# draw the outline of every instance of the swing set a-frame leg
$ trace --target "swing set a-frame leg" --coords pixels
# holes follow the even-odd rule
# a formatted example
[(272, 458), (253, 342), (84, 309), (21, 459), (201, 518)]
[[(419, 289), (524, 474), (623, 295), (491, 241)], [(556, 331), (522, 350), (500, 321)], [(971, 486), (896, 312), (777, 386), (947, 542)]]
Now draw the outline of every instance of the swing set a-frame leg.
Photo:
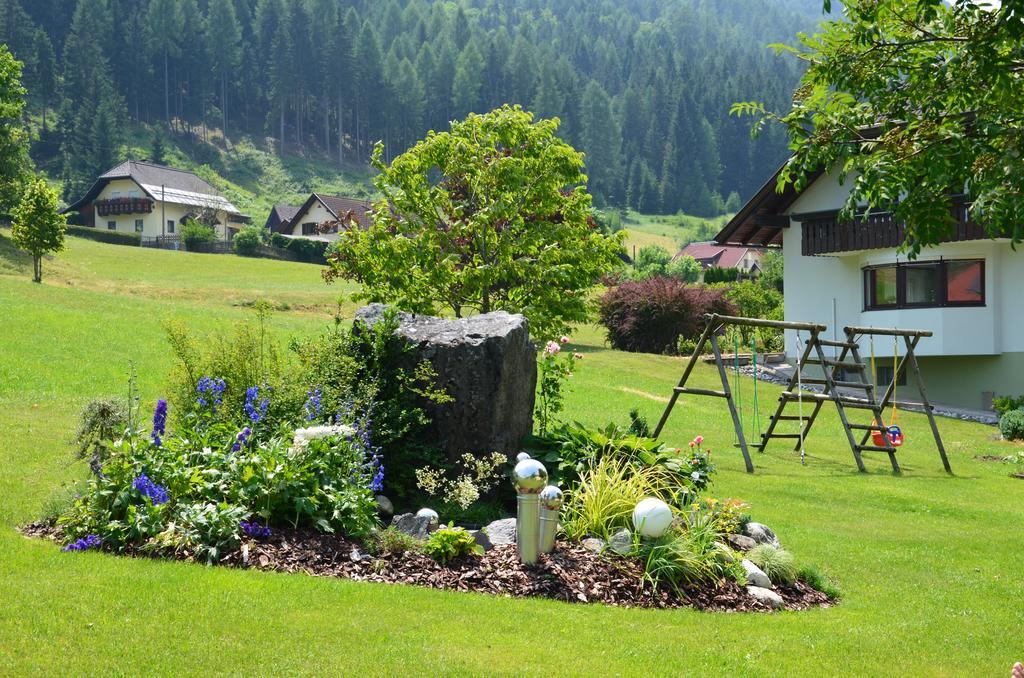
[(754, 469), (744, 434), (741, 420), (735, 404), (728, 377), (723, 364), (719, 345), (715, 334), (711, 334), (710, 338), (716, 363), (723, 387), (723, 391), (731, 414), (741, 450), (743, 455), (747, 473), (753, 473)]
[(677, 386), (674, 390), (666, 407), (653, 433), (653, 437), (659, 437), (676, 403), (678, 398), (697, 362), (700, 358), (701, 353), (712, 331), (711, 323), (708, 323), (697, 342), (694, 350)]

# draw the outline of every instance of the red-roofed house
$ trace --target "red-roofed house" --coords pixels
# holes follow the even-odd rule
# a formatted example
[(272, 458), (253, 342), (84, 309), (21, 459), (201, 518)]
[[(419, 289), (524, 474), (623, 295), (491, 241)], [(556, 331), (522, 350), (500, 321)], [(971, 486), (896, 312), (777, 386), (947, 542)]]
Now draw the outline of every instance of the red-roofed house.
[(705, 268), (737, 268), (742, 276), (749, 277), (757, 277), (760, 273), (760, 264), (765, 252), (763, 248), (738, 245), (720, 244), (712, 242), (701, 242), (688, 245), (676, 255), (676, 258), (683, 256), (689, 256), (693, 258)]

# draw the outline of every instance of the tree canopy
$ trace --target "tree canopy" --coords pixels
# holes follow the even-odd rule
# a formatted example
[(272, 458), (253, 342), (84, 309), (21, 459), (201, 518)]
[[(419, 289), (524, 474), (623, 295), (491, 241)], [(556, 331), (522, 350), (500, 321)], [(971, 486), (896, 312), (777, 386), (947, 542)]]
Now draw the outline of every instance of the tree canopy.
[(431, 314), (446, 308), (459, 318), (467, 312), (505, 311), (522, 313), (529, 319), (534, 337), (554, 337), (568, 331), (570, 324), (587, 320), (588, 291), (618, 260), (622, 236), (603, 234), (591, 215), (591, 198), (586, 189), (582, 155), (557, 136), (558, 120), (534, 120), (532, 113), (508, 106), (452, 123), (450, 132), (432, 133), (388, 165), (383, 162), (383, 145), (377, 147), (373, 159), (380, 172), (374, 182), (383, 197), (373, 208), (373, 223), (367, 230), (342, 228), (341, 238), (330, 257), (330, 278), (340, 276), (363, 284), (355, 298), (389, 303), (408, 311)]
[(938, 243), (952, 232), (955, 202), (966, 201), (971, 219), (983, 225), (991, 236), (1011, 237), (1018, 244), (1024, 236), (1024, 121), (1021, 105), (1024, 95), (1024, 1), (944, 0), (843, 0), (843, 18), (825, 23), (816, 35), (801, 35), (799, 47), (778, 47), (795, 55), (807, 68), (788, 111), (776, 112), (760, 103), (736, 103), (733, 111), (759, 115), (755, 132), (770, 121), (778, 121), (787, 129), (792, 156), (779, 177), (780, 187), (790, 182), (802, 188), (820, 168), (833, 169), (852, 189), (842, 217), (850, 218), (865, 210), (888, 211), (907, 226), (904, 248), (914, 257), (923, 246)]
[(0, 213), (8, 213), (16, 203), (31, 166), (28, 153), (29, 137), (20, 122), (25, 105), (25, 90), (21, 84), (22, 64), (15, 60), (6, 45), (0, 44)]

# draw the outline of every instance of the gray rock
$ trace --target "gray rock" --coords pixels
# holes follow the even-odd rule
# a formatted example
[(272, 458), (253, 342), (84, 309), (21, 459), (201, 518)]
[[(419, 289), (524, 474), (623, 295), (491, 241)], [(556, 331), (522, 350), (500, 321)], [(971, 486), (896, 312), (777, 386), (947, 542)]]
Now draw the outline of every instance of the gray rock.
[(758, 543), (748, 536), (737, 534), (728, 534), (726, 538), (730, 545), (737, 550), (745, 552), (753, 548)]
[(493, 542), (489, 538), (487, 534), (484, 530), (473, 530), (471, 533), (477, 545), (483, 548), (484, 552), (491, 550), (494, 546)]
[(740, 562), (746, 572), (747, 582), (755, 587), (770, 589), (773, 585), (769, 577), (759, 568), (749, 560), (744, 559)]
[(394, 513), (394, 508), (393, 504), (388, 497), (379, 494), (374, 497), (378, 507), (378, 512), (381, 516), (386, 518), (392, 516)]
[(754, 522), (749, 522), (744, 527), (743, 532), (745, 536), (749, 537), (759, 544), (768, 544), (776, 548), (781, 548), (781, 543), (775, 534), (770, 528), (763, 524)]
[(608, 545), (611, 550), (620, 555), (625, 556), (632, 552), (633, 546), (633, 539), (631, 531), (627, 528), (622, 528), (610, 537)]
[[(414, 347), (408, 359), (412, 365), (427, 360), (438, 375), (436, 386), (444, 388), (453, 400), (445, 404), (422, 403), (432, 422), (431, 440), (423, 441), (439, 445), (453, 460), (464, 453), (504, 452), (512, 455), (520, 450), (520, 440), (531, 432), (537, 375), (535, 346), (530, 340), (527, 320), (521, 315), (499, 311), (460, 319), (449, 319), (401, 313), (398, 333)], [(371, 326), (381, 318), (386, 306), (381, 304), (372, 304), (357, 311), (357, 319)]]
[(749, 594), (761, 602), (767, 603), (777, 610), (784, 606), (784, 601), (778, 594), (771, 590), (766, 588), (755, 586), (747, 586), (746, 589)]
[(595, 553), (599, 553), (603, 551), (606, 545), (606, 541), (596, 538), (591, 537), (583, 540), (581, 543), (584, 548)]
[(429, 518), (410, 513), (406, 513), (394, 517), (392, 521), (392, 526), (396, 529), (410, 535), (417, 539), (424, 540), (428, 539), (430, 531), (430, 522)]
[(358, 548), (353, 547), (350, 553), (350, 560), (353, 562), (358, 562), (372, 560), (372, 556), (360, 552)]
[(732, 563), (736, 561), (736, 556), (732, 549), (726, 544), (720, 541), (716, 541), (714, 544), (724, 562), (728, 563)]
[(492, 522), (483, 528), (487, 537), (493, 545), (507, 545), (516, 543), (516, 518), (508, 518)]

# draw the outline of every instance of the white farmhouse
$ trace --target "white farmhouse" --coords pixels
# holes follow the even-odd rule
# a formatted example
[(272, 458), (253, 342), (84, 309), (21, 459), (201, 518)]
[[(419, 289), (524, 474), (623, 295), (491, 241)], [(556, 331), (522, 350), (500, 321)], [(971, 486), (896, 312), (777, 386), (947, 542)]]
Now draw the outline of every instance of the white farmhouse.
[(228, 200), (220, 195), (210, 184), (191, 172), (129, 159), (99, 176), (87, 193), (63, 211), (79, 213), (76, 223), (90, 227), (138, 234), (145, 239), (160, 238), (174, 240), (180, 235), (181, 223), (190, 217), (210, 222), (214, 227), (219, 238), (227, 240), (249, 220)]
[[(990, 239), (980, 225), (968, 222), (965, 204), (952, 203), (956, 225), (942, 244), (924, 249), (913, 262), (896, 251), (903, 239), (903, 228), (886, 213), (873, 213), (855, 223), (839, 223), (837, 214), (849, 194), (849, 182), (841, 185), (834, 174), (821, 173), (800, 193), (790, 186), (780, 193), (776, 191), (776, 173), (716, 236), (718, 243), (781, 247), (784, 259), (785, 320), (822, 322), (841, 339), (844, 325), (930, 329), (935, 335), (921, 341), (916, 351), (931, 401), (974, 409), (990, 409), (993, 395), (1018, 395), (1024, 392), (1024, 254), (1015, 251), (1007, 239)], [(877, 380), (886, 385), (892, 377), (893, 343), (875, 339)], [(796, 355), (796, 333), (786, 331), (786, 355)], [(912, 398), (916, 391), (900, 389), (900, 397)], [(868, 348), (861, 353), (868, 360)]]
[[(312, 193), (305, 203), (297, 208), (284, 205), (275, 206), (268, 219), (267, 224), (271, 231), (288, 236), (329, 241), (338, 240), (337, 222), (367, 228), (370, 222), (369, 212), (373, 205), (368, 201), (352, 198)], [(319, 230), (320, 225), (326, 223), (336, 224), (324, 233)]]

